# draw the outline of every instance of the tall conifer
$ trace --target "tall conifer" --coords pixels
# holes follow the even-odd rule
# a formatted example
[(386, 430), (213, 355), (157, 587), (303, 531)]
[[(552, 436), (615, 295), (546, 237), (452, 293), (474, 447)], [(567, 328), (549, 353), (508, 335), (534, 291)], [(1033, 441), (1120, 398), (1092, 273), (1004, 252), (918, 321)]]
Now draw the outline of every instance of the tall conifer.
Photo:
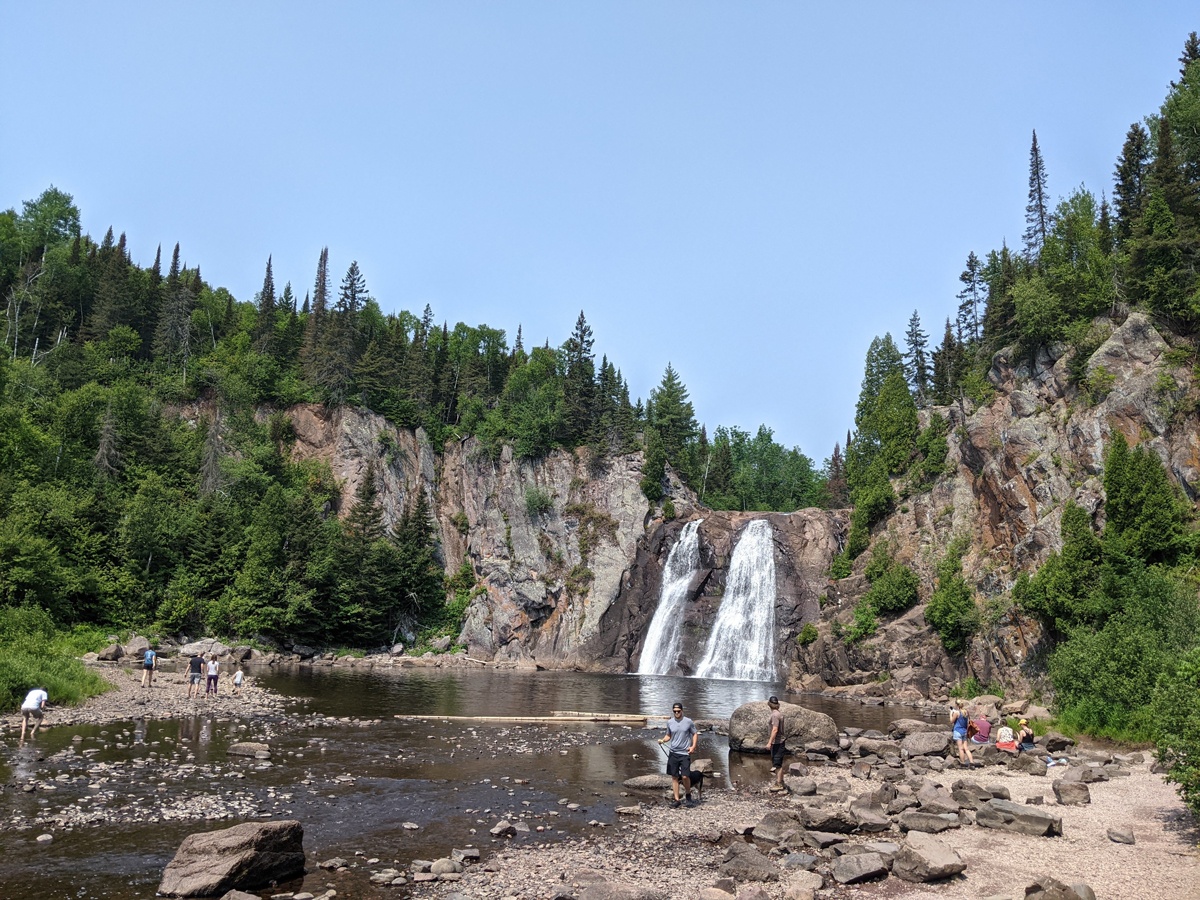
[(1023, 236), (1025, 257), (1030, 263), (1039, 263), (1041, 250), (1049, 231), (1051, 214), (1047, 185), (1047, 176), (1035, 129), (1033, 133), (1030, 153), (1028, 202), (1026, 208), (1026, 229)]

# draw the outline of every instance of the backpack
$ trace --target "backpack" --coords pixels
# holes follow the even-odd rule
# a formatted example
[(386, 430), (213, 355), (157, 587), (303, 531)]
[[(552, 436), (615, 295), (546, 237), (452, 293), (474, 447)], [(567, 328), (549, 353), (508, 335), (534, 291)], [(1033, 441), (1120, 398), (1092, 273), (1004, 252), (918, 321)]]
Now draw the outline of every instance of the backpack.
[(156, 654), (152, 649), (148, 649), (145, 653), (144, 660), (144, 665), (149, 666), (154, 664)]

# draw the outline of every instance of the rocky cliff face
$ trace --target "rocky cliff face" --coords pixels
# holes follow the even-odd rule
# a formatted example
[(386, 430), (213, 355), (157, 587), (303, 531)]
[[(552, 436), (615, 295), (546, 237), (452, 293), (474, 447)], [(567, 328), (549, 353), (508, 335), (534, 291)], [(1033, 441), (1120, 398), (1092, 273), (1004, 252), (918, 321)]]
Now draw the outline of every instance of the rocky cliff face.
[[(415, 490), (426, 490), (435, 513), (447, 573), (468, 564), (479, 585), (460, 636), (472, 656), (550, 667), (636, 672), (647, 627), (659, 600), (663, 567), (684, 523), (700, 517), (701, 563), (693, 577), (683, 615), (684, 641), (677, 668), (687, 674), (697, 663), (723, 595), (733, 546), (750, 519), (766, 518), (773, 528), (777, 579), (777, 656), (792, 687), (855, 694), (942, 697), (952, 683), (971, 673), (983, 682), (1002, 681), (1017, 691), (1030, 688), (1028, 662), (1043, 648), (1040, 628), (1011, 609), (1007, 593), (1018, 572), (1037, 568), (1059, 546), (1061, 508), (1070, 499), (1091, 512), (1098, 527), (1103, 524), (1102, 454), (1113, 431), (1155, 450), (1190, 498), (1200, 494), (1200, 423), (1191, 368), (1173, 365), (1168, 343), (1144, 315), (1134, 313), (1122, 321), (1097, 322), (1101, 344), (1086, 364), (1088, 390), (1069, 384), (1066, 350), (1054, 347), (1030, 361), (997, 354), (989, 375), (996, 394), (986, 406), (935, 408), (922, 414), (946, 417), (950, 426), (948, 472), (927, 492), (901, 497), (893, 514), (876, 529), (872, 542), (887, 541), (895, 557), (919, 573), (924, 601), (932, 591), (936, 566), (953, 538), (969, 539), (963, 574), (977, 590), (986, 627), (963, 659), (950, 659), (924, 620), (922, 605), (882, 625), (877, 636), (849, 646), (838, 636), (867, 585), (860, 573), (833, 583), (826, 574), (847, 530), (847, 513), (809, 510), (788, 514), (752, 514), (708, 511), (674, 478), (667, 491), (677, 515), (669, 521), (640, 492), (642, 457), (635, 454), (598, 462), (585, 453), (557, 452), (538, 462), (514, 460), (509, 451), (492, 460), (470, 439), (435, 452), (424, 433), (400, 430), (367, 411), (306, 406), (291, 409), (296, 456), (325, 458), (342, 484), (341, 512), (348, 508), (370, 460), (374, 460), (386, 521), (395, 522)], [(818, 625), (818, 638), (802, 648), (795, 640), (804, 622)]]

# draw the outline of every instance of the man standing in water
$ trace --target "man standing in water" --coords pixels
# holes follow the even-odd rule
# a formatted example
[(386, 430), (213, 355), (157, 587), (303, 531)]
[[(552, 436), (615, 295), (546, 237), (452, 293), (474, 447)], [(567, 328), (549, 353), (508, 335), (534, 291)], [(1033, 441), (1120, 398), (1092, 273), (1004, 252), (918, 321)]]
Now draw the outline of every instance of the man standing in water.
[[(668, 744), (667, 774), (672, 778), (674, 797), (672, 807), (677, 808), (681, 805), (680, 781), (683, 780), (686, 793), (691, 791), (690, 767), (690, 757), (695, 751), (698, 741), (698, 732), (692, 719), (683, 716), (683, 706), (678, 702), (674, 704), (672, 717), (667, 722), (667, 735), (659, 740), (660, 744)], [(694, 801), (689, 798), (686, 803), (689, 807), (694, 806)]]

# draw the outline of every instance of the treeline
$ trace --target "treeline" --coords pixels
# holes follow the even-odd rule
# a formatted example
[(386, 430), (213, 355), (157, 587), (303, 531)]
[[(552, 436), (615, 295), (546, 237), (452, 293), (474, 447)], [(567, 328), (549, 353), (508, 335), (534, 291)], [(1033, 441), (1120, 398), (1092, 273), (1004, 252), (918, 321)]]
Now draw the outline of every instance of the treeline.
[[(520, 328), (512, 345), (500, 328), (435, 323), (432, 312), (384, 314), (355, 262), (334, 287), (327, 250), (320, 254), (312, 287), (300, 298), (289, 282), (278, 290), (271, 258), (254, 302), (240, 302), (183, 261), (180, 246), (143, 269), (111, 228), (98, 244), (81, 232), (79, 212), (69, 195), (54, 187), (0, 216), (0, 293), (6, 305), (0, 368), (0, 607), (40, 606), (58, 621), (371, 647), (433, 628), (453, 632), (474, 584), (467, 572), (443, 580), (427, 498), (413, 490), (414, 504), (393, 528), (385, 529), (371, 476), (350, 510), (338, 510), (340, 492), (327, 466), (291, 460), (288, 408), (298, 402), (357, 405), (376, 411), (400, 427), (423, 427), (435, 443), (477, 435), (484, 454), (497, 455), (508, 444), (518, 457), (536, 459), (557, 448), (585, 449), (598, 472), (612, 455), (643, 450), (647, 453), (645, 492), (653, 502), (662, 498), (668, 465), (712, 506), (787, 510), (822, 502), (824, 478), (805, 455), (776, 444), (765, 426), (753, 437), (737, 428), (717, 428), (712, 440), (697, 422), (687, 390), (671, 365), (646, 401), (631, 402), (628, 383), (606, 356), (595, 358), (593, 334), (583, 313), (563, 345), (526, 348)], [(190, 425), (163, 410), (198, 399), (209, 414)]]

